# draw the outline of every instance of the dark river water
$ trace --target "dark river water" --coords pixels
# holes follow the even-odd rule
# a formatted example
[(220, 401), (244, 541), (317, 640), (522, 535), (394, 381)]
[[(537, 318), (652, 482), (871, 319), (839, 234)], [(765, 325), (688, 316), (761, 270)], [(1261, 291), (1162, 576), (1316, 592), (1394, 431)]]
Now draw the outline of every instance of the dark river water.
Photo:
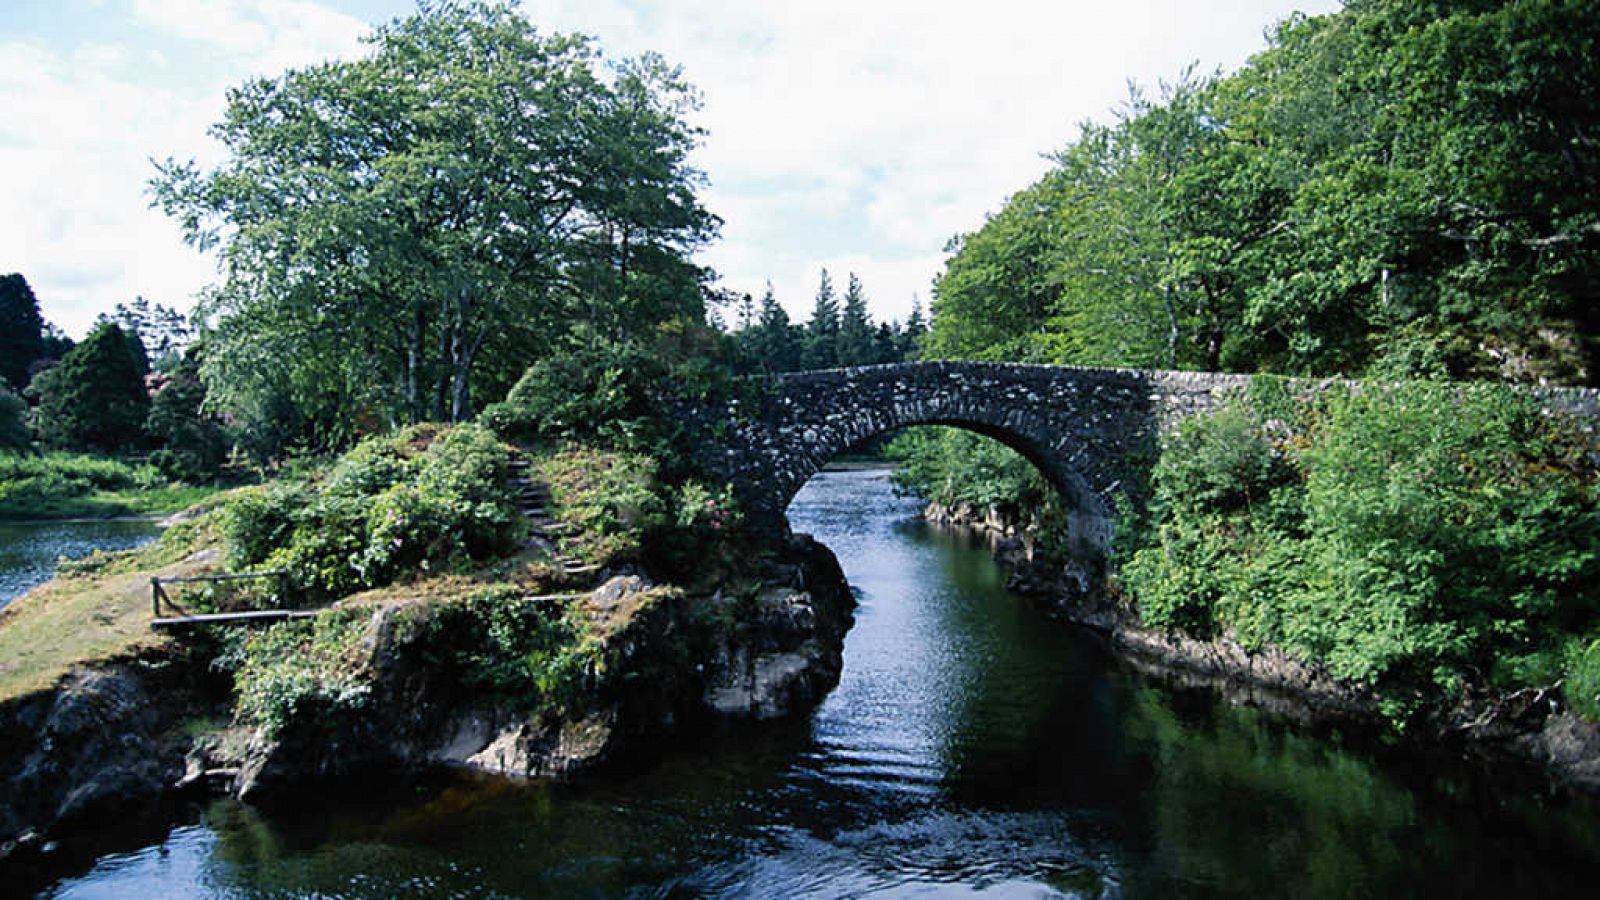
[(27, 523), (0, 522), (0, 609), (34, 587), (54, 577), (58, 557), (78, 559), (97, 549), (116, 550), (138, 546), (155, 538), (160, 532), (155, 522), (144, 520), (107, 520)]
[(45, 892), (50, 897), (526, 896), (751, 897), (1403, 897), (1600, 895), (1600, 819), (1527, 790), (1487, 782), (1468, 769), (1277, 723), (1261, 713), (1155, 687), (1107, 658), (1093, 639), (1047, 620), (1003, 589), (1004, 576), (984, 551), (914, 521), (915, 504), (897, 497), (881, 471), (818, 475), (790, 508), (791, 522), (834, 548), (861, 600), (840, 685), (811, 717), (785, 725), (739, 729), (672, 748), (641, 772), (573, 785), (515, 784), (490, 780), (406, 787), (342, 797), (309, 796), (270, 814), (222, 801), (189, 810), (132, 851), (105, 855)]

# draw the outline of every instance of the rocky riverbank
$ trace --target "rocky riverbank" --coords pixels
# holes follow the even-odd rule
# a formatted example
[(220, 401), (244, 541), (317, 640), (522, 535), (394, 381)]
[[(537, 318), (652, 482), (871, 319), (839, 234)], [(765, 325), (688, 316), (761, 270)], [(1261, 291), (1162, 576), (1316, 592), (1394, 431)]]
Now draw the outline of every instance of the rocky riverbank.
[(786, 539), (759, 565), (759, 580), (703, 595), (653, 583), (640, 572), (618, 573), (590, 592), (564, 599), (560, 613), (584, 634), (569, 694), (536, 705), (478, 677), (483, 669), (454, 664), (485, 632), (480, 608), (421, 596), (339, 610), (351, 640), (337, 648), (348, 704), (299, 702), (279, 722), (233, 715), (236, 700), (213, 672), (218, 641), (211, 639), (76, 669), (55, 686), (0, 705), (0, 858), (37, 851), (116, 810), (147, 806), (184, 789), (226, 791), (252, 801), (289, 793), (317, 779), (416, 773), (445, 766), (520, 777), (570, 777), (647, 754), (661, 737), (724, 720), (778, 718), (808, 711), (837, 683), (854, 601), (832, 552), (803, 535)]
[[(1272, 647), (1250, 650), (1226, 635), (1209, 641), (1144, 627), (1128, 599), (1103, 589), (1096, 560), (1046, 560), (1023, 525), (997, 509), (930, 504), (924, 513), (930, 523), (963, 530), (985, 542), (1009, 572), (1008, 587), (1034, 600), (1047, 614), (1101, 634), (1112, 649), (1141, 671), (1173, 686), (1207, 689), (1228, 699), (1302, 722), (1337, 722), (1377, 729), (1383, 726), (1378, 699), (1364, 688), (1341, 681)], [(1546, 689), (1470, 698), (1455, 706), (1430, 710), (1406, 736), (1415, 743), (1497, 762), (1538, 767), (1556, 785), (1592, 796), (1600, 796), (1600, 725), (1567, 708), (1556, 685)]]

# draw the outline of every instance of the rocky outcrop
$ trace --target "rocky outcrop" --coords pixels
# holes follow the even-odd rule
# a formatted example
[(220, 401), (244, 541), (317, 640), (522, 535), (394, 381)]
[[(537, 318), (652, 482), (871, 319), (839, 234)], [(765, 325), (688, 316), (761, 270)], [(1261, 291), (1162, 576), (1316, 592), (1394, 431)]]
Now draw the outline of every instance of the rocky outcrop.
[[(614, 577), (582, 601), (598, 659), (580, 699), (557, 708), (527, 711), (496, 697), (474, 693), (431, 662), (405, 624), (415, 608), (403, 603), (375, 611), (363, 643), (372, 696), (361, 710), (330, 720), (296, 722), (272, 738), (257, 732), (236, 759), (219, 751), (190, 765), (193, 770), (238, 771), (232, 789), (245, 800), (259, 800), (297, 783), (367, 771), (456, 767), (519, 777), (566, 777), (589, 772), (617, 759), (635, 755), (658, 739), (691, 724), (717, 719), (771, 719), (809, 711), (837, 682), (842, 664), (842, 647), (854, 602), (832, 553), (806, 536), (791, 537), (779, 559), (767, 563), (753, 595), (695, 597), (655, 586), (638, 574)], [(452, 636), (433, 632), (426, 640), (448, 646)]]
[(721, 636), (705, 664), (705, 686), (702, 696), (705, 708), (718, 716), (764, 720), (792, 715), (815, 706), (837, 683), (841, 672), (843, 639), (853, 620), (854, 601), (833, 553), (806, 535), (791, 537), (789, 562), (769, 565), (761, 588), (748, 603), (752, 608), (747, 622)]
[(806, 537), (797, 535), (762, 565), (760, 585), (752, 594), (691, 596), (632, 574), (613, 578), (580, 601), (590, 637), (601, 645), (577, 699), (536, 711), (452, 679), (430, 651), (430, 641), (450, 641), (450, 633), (413, 628), (423, 600), (373, 607), (352, 663), (370, 680), (370, 693), (361, 707), (297, 719), (273, 735), (246, 725), (194, 739), (183, 726), (212, 710), (218, 698), (205, 657), (120, 660), (76, 670), (55, 687), (0, 706), (0, 858), (48, 846), (56, 832), (117, 807), (148, 807), (165, 795), (190, 787), (229, 790), (248, 800), (266, 800), (314, 780), (456, 767), (519, 777), (569, 777), (654, 748), (664, 735), (720, 719), (769, 719), (808, 712), (837, 682), (854, 602), (832, 552)]
[(182, 658), (135, 658), (75, 669), (53, 689), (25, 696), (0, 707), (0, 859), (45, 844), (47, 836), (60, 827), (82, 822), (116, 807), (149, 802), (165, 793), (182, 775), (188, 739), (181, 731), (181, 722), (204, 711), (204, 701), (195, 689), (194, 669)]

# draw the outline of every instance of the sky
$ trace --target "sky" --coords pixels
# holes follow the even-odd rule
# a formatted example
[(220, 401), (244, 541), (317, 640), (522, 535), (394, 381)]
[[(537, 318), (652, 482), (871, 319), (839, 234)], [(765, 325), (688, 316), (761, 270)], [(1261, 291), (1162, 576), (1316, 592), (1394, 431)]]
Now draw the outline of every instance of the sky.
[[(542, 30), (591, 34), (611, 58), (656, 51), (680, 66), (705, 99), (696, 122), (708, 132), (693, 161), (709, 178), (701, 201), (724, 221), (719, 239), (699, 256), (728, 290), (760, 296), (769, 280), (792, 318), (806, 318), (823, 267), (841, 287), (850, 271), (861, 277), (875, 318), (904, 320), (917, 296), (926, 307), (950, 237), (976, 229), (1012, 195), (1048, 170), (1048, 154), (1071, 141), (1083, 121), (1108, 121), (1134, 82), (1150, 88), (1195, 64), (1199, 71), (1232, 70), (1265, 46), (1264, 30), (1290, 13), (1330, 13), (1338, 0), (739, 0), (524, 0), (523, 10)], [(97, 315), (137, 296), (188, 311), (198, 290), (215, 278), (214, 260), (184, 245), (177, 226), (148, 205), (154, 162), (171, 158), (215, 165), (222, 157), (206, 128), (220, 118), (229, 86), (332, 58), (358, 56), (371, 25), (413, 12), (414, 3), (395, 0), (0, 0), (0, 188), (0, 272), (22, 271), (47, 318), (75, 337), (85, 333)]]

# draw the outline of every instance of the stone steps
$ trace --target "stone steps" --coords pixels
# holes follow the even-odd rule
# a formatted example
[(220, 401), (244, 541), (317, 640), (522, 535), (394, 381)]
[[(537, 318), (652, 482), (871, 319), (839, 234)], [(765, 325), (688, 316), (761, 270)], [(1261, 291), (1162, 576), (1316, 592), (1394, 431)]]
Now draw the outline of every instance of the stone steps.
[(601, 571), (601, 566), (584, 562), (581, 558), (562, 551), (562, 538), (577, 534), (578, 528), (571, 523), (558, 520), (550, 513), (554, 503), (548, 485), (532, 476), (530, 461), (514, 456), (508, 465), (512, 474), (505, 483), (515, 491), (520, 512), (529, 522), (531, 531), (530, 546), (541, 545), (553, 552), (554, 562), (565, 576), (576, 576)]

